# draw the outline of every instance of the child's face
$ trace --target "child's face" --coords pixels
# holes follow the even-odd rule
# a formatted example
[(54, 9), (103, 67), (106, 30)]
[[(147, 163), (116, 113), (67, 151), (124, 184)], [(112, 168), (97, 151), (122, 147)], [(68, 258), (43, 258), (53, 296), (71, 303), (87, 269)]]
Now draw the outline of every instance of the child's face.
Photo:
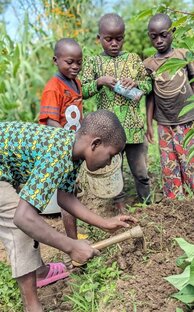
[(106, 146), (101, 143), (101, 144), (92, 147), (89, 152), (87, 152), (85, 156), (85, 160), (87, 165), (87, 168), (91, 171), (95, 171), (101, 168), (103, 168), (107, 165), (110, 165), (113, 157), (115, 155), (122, 151), (122, 148), (111, 146)]
[(165, 21), (158, 21), (158, 23), (154, 23), (149, 27), (149, 31), (148, 33), (152, 44), (157, 50), (160, 54), (163, 54), (167, 52), (171, 48), (171, 44), (173, 40), (172, 31), (169, 31), (169, 27), (171, 26), (166, 25)]
[(63, 48), (62, 48), (58, 56), (54, 56), (53, 59), (55, 64), (58, 68), (59, 72), (63, 74), (65, 76), (70, 79), (75, 79), (79, 72), (80, 72), (82, 64), (82, 52), (80, 48), (76, 46), (70, 45)]
[(122, 25), (119, 26), (111, 25), (112, 24), (108, 25), (108, 24), (102, 26), (100, 34), (98, 36), (105, 53), (110, 56), (114, 57), (118, 56), (120, 51), (121, 51), (124, 41), (124, 29)]

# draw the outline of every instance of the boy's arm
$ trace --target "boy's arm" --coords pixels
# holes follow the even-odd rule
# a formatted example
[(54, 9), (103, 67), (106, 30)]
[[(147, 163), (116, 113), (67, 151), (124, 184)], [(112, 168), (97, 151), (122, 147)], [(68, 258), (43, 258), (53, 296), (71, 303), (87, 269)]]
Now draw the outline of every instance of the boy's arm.
[(136, 58), (137, 66), (136, 65), (137, 74), (136, 81), (139, 88), (140, 89), (146, 94), (149, 94), (151, 92), (152, 88), (152, 80), (150, 76), (149, 76), (143, 63), (139, 56), (137, 54), (137, 60)]
[(38, 210), (31, 205), (27, 201), (20, 199), (18, 207), (17, 207), (13, 222), (19, 228), (30, 237), (37, 241), (53, 247), (58, 249), (70, 255), (71, 259), (78, 262), (83, 263), (94, 256), (100, 253), (91, 247), (87, 242), (83, 241), (74, 240), (57, 231), (47, 224), (42, 217), (38, 214)]
[(86, 59), (83, 64), (82, 72), (81, 73), (80, 78), (82, 85), (82, 94), (84, 99), (87, 99), (93, 96), (98, 93), (102, 86), (106, 86), (112, 89), (113, 89), (117, 81), (114, 77), (108, 76), (102, 76), (98, 77), (98, 74), (96, 69), (97, 67), (97, 61), (95, 57), (91, 57), (91, 58)]
[(42, 94), (40, 107), (39, 122), (39, 123), (47, 125), (54, 127), (61, 127), (60, 122), (60, 114), (61, 106), (62, 102), (61, 95), (57, 90), (53, 89), (48, 89), (50, 90), (44, 90)]
[(147, 127), (146, 136), (147, 138), (149, 143), (153, 144), (154, 142), (154, 137), (153, 124), (154, 106), (154, 99), (153, 92), (149, 93), (151, 94), (146, 95), (146, 117)]
[(57, 197), (59, 206), (70, 213), (76, 217), (89, 224), (93, 225), (102, 229), (103, 230), (114, 231), (119, 229), (123, 227), (128, 227), (128, 225), (125, 221), (130, 220), (128, 221), (136, 222), (136, 220), (130, 216), (119, 216), (107, 219), (105, 219), (86, 208), (73, 194), (64, 192), (65, 191), (59, 190), (58, 191)]

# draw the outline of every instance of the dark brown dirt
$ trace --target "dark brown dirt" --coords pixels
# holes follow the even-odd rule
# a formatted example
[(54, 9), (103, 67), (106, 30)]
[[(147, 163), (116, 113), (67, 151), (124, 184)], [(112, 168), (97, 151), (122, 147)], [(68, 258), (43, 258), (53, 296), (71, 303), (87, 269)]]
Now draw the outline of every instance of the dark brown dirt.
[[(151, 205), (145, 208), (137, 208), (134, 215), (138, 220), (143, 229), (146, 243), (146, 250), (143, 250), (142, 245), (140, 241), (129, 241), (120, 245), (121, 248), (117, 255), (108, 261), (107, 265), (116, 260), (123, 273), (117, 284), (117, 289), (119, 297), (112, 301), (110, 305), (99, 312), (121, 312), (151, 312), (155, 311), (160, 312), (175, 312), (177, 307), (182, 307), (184, 312), (186, 308), (169, 296), (176, 291), (163, 278), (169, 275), (176, 274), (180, 271), (176, 267), (175, 260), (182, 252), (173, 239), (176, 237), (181, 237), (194, 244), (194, 200), (182, 201), (182, 202), (166, 200), (156, 205)], [(74, 311), (71, 306), (63, 301), (64, 294), (70, 294), (70, 289), (67, 284), (71, 279), (58, 282), (39, 290), (39, 295), (46, 312)], [(61, 252), (46, 246), (42, 246), (42, 251), (44, 262), (63, 260), (63, 256)], [(54, 218), (47, 218), (47, 222), (59, 230), (63, 230), (62, 222), (58, 216)], [(110, 201), (101, 202), (100, 212), (104, 214), (110, 213)], [(91, 207), (97, 207), (95, 199), (90, 198)], [(1, 260), (5, 260), (5, 255), (0, 245), (1, 255)], [(122, 277), (127, 274), (127, 279)]]
[[(194, 210), (194, 200), (182, 201), (184, 202), (172, 201), (164, 201), (157, 205), (152, 205), (146, 208), (138, 208), (134, 215), (138, 220), (143, 229), (146, 243), (146, 250), (144, 250), (140, 241), (130, 241), (127, 243), (120, 244), (121, 249), (119, 253), (108, 261), (107, 265), (116, 260), (119, 266), (123, 271), (123, 276), (128, 274), (128, 278), (118, 280), (117, 287), (120, 299), (116, 299), (103, 311), (110, 312), (108, 311), (117, 312), (121, 311), (126, 312), (150, 312), (154, 311), (161, 312), (175, 312), (177, 307), (184, 307), (169, 296), (175, 291), (164, 279), (166, 276), (179, 273), (175, 263), (176, 258), (182, 253), (172, 238), (181, 237), (192, 243), (194, 242), (194, 220), (193, 216)], [(39, 291), (40, 297), (45, 307), (45, 311), (73, 311), (71, 306), (63, 301), (63, 295), (68, 293), (69, 289), (65, 281), (61, 281), (53, 285), (49, 286)]]

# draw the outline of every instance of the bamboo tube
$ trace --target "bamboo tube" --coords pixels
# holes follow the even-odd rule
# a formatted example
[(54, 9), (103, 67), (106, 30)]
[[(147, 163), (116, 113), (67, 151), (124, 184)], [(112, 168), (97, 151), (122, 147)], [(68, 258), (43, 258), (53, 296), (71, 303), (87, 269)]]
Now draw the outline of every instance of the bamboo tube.
[[(140, 226), (137, 226), (127, 231), (120, 234), (118, 234), (109, 238), (93, 244), (90, 246), (95, 249), (101, 250), (112, 245), (126, 240), (130, 238), (142, 238), (143, 236), (143, 232)], [(72, 264), (75, 266), (79, 266), (84, 265), (77, 262), (73, 261), (72, 261)]]

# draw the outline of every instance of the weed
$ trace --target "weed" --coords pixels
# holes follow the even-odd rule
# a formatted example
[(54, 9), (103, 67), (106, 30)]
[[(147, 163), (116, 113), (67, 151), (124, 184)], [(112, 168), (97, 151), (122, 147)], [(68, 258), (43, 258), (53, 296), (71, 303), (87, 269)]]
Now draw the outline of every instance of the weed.
[(1, 275), (0, 284), (0, 299), (1, 297), (0, 306), (0, 311), (9, 312), (18, 312), (22, 311), (22, 304), (20, 296), (20, 293), (18, 288), (17, 283), (11, 276), (11, 271), (9, 266), (2, 262), (0, 262), (0, 277)]
[(99, 257), (94, 259), (88, 264), (84, 274), (80, 275), (72, 275), (73, 279), (73, 283), (70, 284), (72, 291), (72, 295), (68, 296), (65, 296), (65, 301), (70, 300), (73, 304), (73, 311), (78, 312), (92, 312), (99, 311), (99, 305), (106, 306), (116, 295), (116, 281), (120, 276), (121, 272), (119, 269), (116, 262), (113, 262), (110, 267), (105, 266), (105, 261), (104, 257)]

